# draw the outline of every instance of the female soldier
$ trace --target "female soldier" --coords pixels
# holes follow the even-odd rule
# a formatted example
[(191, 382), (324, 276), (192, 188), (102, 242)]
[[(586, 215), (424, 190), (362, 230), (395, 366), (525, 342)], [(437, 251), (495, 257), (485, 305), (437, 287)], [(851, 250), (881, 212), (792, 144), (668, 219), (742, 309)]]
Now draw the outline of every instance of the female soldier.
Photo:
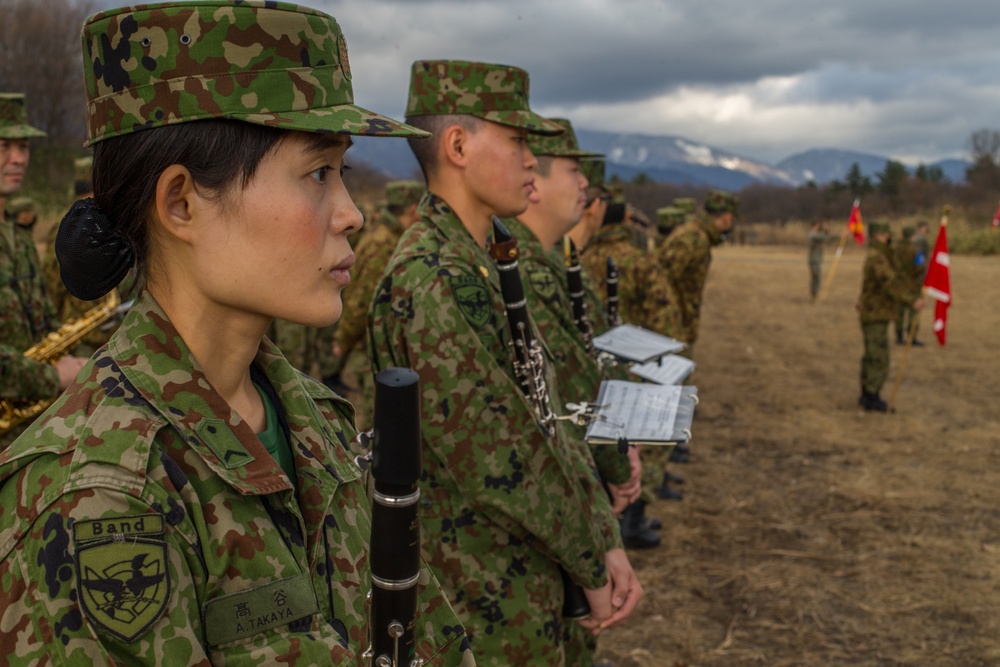
[[(336, 20), (322, 13), (281, 3), (210, 0), (111, 10), (88, 19), (83, 36), (90, 144), (94, 145), (94, 199), (75, 204), (57, 241), (64, 280), (73, 295), (90, 300), (106, 293), (135, 265), (147, 288), (117, 332), (46, 415), (0, 457), (0, 654), (12, 664), (246, 664), (355, 665), (366, 642), (365, 596), (370, 586), (366, 543), (371, 518), (360, 474), (347, 448), (354, 436), (351, 406), (322, 385), (296, 373), (263, 334), (275, 316), (317, 327), (335, 322), (354, 259), (347, 237), (363, 223), (341, 180), (350, 135), (419, 136), (425, 133), (354, 106), (346, 44)], [(461, 627), (431, 579), (422, 590), (417, 654), (436, 664), (472, 663)]]

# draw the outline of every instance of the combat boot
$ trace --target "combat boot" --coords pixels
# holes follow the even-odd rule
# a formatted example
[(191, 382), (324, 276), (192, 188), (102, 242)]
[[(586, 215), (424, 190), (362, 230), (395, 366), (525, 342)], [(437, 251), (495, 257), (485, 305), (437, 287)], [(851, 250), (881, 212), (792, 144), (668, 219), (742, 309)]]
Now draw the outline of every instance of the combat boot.
[(668, 462), (681, 463), (688, 463), (690, 460), (690, 450), (687, 445), (677, 444), (672, 450), (668, 458)]
[(862, 392), (862, 396), (859, 400), (859, 404), (865, 411), (870, 411), (887, 412), (887, 404), (877, 393)]
[(620, 527), (623, 543), (626, 548), (636, 549), (651, 548), (659, 545), (661, 540), (659, 532), (642, 526), (645, 501), (640, 499), (626, 508), (620, 520)]
[(660, 485), (655, 488), (654, 491), (659, 498), (666, 500), (683, 500), (683, 493), (670, 487), (670, 484), (672, 476), (664, 470), (664, 475)]

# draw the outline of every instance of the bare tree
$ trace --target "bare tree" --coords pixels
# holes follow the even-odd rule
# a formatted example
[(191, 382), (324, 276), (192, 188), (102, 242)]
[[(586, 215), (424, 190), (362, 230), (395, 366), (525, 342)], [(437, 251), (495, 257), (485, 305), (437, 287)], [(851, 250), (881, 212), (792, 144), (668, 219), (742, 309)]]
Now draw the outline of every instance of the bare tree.
[(69, 0), (0, 0), (0, 91), (25, 93), (32, 123), (49, 133), (49, 143), (81, 145), (85, 131), (85, 102), (82, 72), (80, 35), (83, 22), (92, 11), (90, 1), (76, 2)]

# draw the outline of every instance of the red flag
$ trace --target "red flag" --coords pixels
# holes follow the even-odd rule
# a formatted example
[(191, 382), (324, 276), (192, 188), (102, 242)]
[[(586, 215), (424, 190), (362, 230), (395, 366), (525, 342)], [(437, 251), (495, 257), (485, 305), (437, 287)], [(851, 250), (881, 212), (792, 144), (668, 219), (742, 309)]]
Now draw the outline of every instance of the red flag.
[(864, 228), (860, 208), (860, 200), (856, 199), (853, 204), (848, 221), (848, 229), (853, 235), (855, 240), (858, 245), (863, 245), (865, 240)]
[(992, 223), (992, 228), (996, 228), (1000, 227), (1000, 206), (999, 204), (994, 216)]
[(946, 223), (942, 222), (932, 254), (924, 283), (925, 293), (936, 300), (933, 330), (941, 346), (945, 346), (945, 326), (947, 318), (947, 310), (951, 303), (951, 299), (949, 269), (950, 263), (947, 245), (946, 230)]

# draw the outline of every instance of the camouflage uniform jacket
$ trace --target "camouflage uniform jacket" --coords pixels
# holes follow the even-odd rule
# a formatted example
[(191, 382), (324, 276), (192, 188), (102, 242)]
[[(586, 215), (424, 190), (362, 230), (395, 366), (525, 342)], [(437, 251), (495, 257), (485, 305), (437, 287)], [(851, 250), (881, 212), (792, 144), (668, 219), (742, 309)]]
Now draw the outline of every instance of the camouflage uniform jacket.
[[(36, 248), (29, 232), (4, 217), (0, 221), (0, 398), (38, 400), (54, 398), (61, 390), (57, 371), (52, 365), (27, 358), (23, 353), (50, 332), (58, 328), (58, 322), (47, 293)], [(28, 426), (22, 422), (0, 437), (0, 451), (12, 442)]]
[(338, 324), (334, 339), (339, 345), (344, 356), (350, 353), (358, 343), (365, 338), (367, 318), (373, 294), (383, 270), (387, 264), (404, 230), (401, 224), (390, 212), (384, 211), (377, 225), (358, 242), (356, 250), (356, 274), (343, 293), (344, 304), (343, 315)]
[(675, 230), (663, 245), (659, 258), (666, 275), (666, 282), (670, 285), (677, 315), (674, 319), (678, 327), (671, 336), (684, 342), (693, 344), (697, 338), (702, 296), (711, 260), (711, 248), (722, 241), (721, 234), (712, 222), (699, 216)]
[(919, 249), (911, 242), (906, 239), (896, 244), (891, 245), (891, 251), (893, 267), (905, 285), (908, 292), (917, 293), (921, 291), (924, 275), (924, 267), (919, 258)]
[(586, 269), (593, 276), (606, 276), (607, 257), (613, 258), (619, 269), (618, 292), (621, 318), (623, 322), (641, 326), (656, 332), (673, 336), (674, 318), (673, 298), (654, 258), (631, 243), (632, 235), (630, 228), (620, 225), (601, 228), (589, 244), (580, 259)]
[(369, 349), (374, 371), (393, 366), (411, 367), (420, 375), (422, 400), (422, 552), (464, 622), (479, 664), (561, 665), (560, 612), (563, 590), (557, 566), (561, 565), (574, 581), (590, 589), (607, 582), (604, 553), (621, 545), (616, 522), (603, 520), (610, 512), (606, 497), (589, 470), (579, 465), (561, 437), (550, 438), (538, 427), (532, 409), (515, 379), (510, 352), (510, 336), (495, 262), (480, 248), (445, 201), (429, 192), (419, 204), (421, 219), (405, 232), (376, 290), (369, 318)]
[[(347, 447), (354, 436), (351, 405), (295, 371), (265, 338), (254, 362), (281, 406), (297, 469), (297, 492), (249, 427), (214, 391), (175, 328), (148, 294), (135, 305), (109, 343), (84, 367), (79, 379), (0, 459), (0, 652), (13, 666), (48, 662), (59, 665), (166, 664), (201, 665), (358, 665), (366, 637), (365, 595), (370, 584), (366, 545), (372, 521), (362, 477)], [(421, 654), (441, 664), (461, 664), (462, 628), (432, 584), (422, 590), (434, 600), (424, 610), (426, 623), (418, 623)]]
[[(508, 228), (518, 241), (519, 255), (518, 260), (529, 311), (545, 344), (544, 347), (549, 354), (548, 360), (558, 375), (559, 393), (566, 401), (579, 402), (596, 401), (603, 378), (595, 360), (587, 350), (583, 336), (574, 322), (564, 260), (556, 250), (546, 253), (534, 233), (516, 218), (506, 221)], [(628, 458), (618, 453), (617, 447), (594, 445), (589, 448), (599, 473), (604, 481), (616, 484), (626, 482), (631, 475)], [(568, 435), (578, 441), (584, 441), (586, 428), (565, 422)], [(561, 405), (558, 414), (567, 413), (566, 408)]]
[(860, 303), (860, 319), (862, 323), (888, 322), (896, 319), (899, 303), (909, 303), (917, 298), (920, 290), (914, 291), (908, 287), (904, 278), (894, 269), (891, 257), (892, 252), (889, 244), (883, 244), (871, 239), (863, 270), (863, 279)]

